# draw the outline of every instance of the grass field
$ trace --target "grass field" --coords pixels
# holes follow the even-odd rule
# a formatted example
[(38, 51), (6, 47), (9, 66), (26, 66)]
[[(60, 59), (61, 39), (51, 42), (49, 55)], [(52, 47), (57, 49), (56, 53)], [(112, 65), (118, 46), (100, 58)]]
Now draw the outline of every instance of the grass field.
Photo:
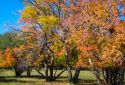
[[(66, 72), (64, 72), (60, 78), (53, 82), (47, 82), (43, 79), (41, 78), (39, 74), (35, 71), (32, 72), (32, 76), (30, 78), (26, 77), (26, 72), (25, 72), (21, 75), (24, 76), (20, 78), (16, 78), (14, 75), (13, 71), (9, 70), (0, 70), (0, 85), (71, 85), (73, 84), (69, 84), (67, 76), (69, 74)], [(78, 84), (79, 85), (97, 85), (96, 82), (95, 76), (94, 76), (92, 72), (88, 71), (81, 71), (80, 75), (79, 79), (80, 77), (80, 80)]]

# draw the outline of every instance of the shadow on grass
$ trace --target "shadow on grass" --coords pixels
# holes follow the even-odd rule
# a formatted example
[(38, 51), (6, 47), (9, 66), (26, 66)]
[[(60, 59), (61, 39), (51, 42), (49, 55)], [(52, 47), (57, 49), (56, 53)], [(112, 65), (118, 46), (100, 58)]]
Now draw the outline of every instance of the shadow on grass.
[[(36, 78), (41, 79), (43, 78), (40, 76), (33, 76), (29, 77), (25, 76), (18, 77), (12, 76), (0, 76), (0, 83), (14, 83), (12, 82), (17, 83), (33, 83), (38, 81), (27, 80), (29, 79), (25, 80), (21, 80), (21, 78), (30, 78), (28, 79), (32, 78)], [(18, 79), (17, 80), (17, 78), (18, 78)]]
[(22, 80), (12, 79), (6, 79), (2, 78), (1, 80), (0, 78), (0, 83), (14, 83), (12, 82), (17, 83), (33, 83), (37, 81), (28, 80), (30, 81), (26, 80)]
[[(30, 78), (34, 78), (35, 79), (37, 78), (37, 79), (40, 79), (43, 80), (43, 78), (41, 76), (35, 75), (35, 76), (30, 76), (30, 77), (27, 77), (27, 76), (21, 76), (21, 77), (18, 77), (18, 80), (17, 77), (14, 76), (2, 76), (0, 77), (0, 81), (1, 83), (34, 83), (34, 82), (38, 82), (38, 81), (33, 81), (33, 80), (30, 80)], [(98, 85), (98, 84), (96, 80), (91, 80), (89, 79), (89, 80), (85, 80), (85, 79), (79, 79), (79, 82), (76, 84), (75, 85)], [(64, 76), (62, 76), (58, 79), (56, 81), (53, 81), (53, 84), (55, 82), (55, 83), (63, 83), (64, 81), (65, 83), (69, 83), (68, 78)], [(29, 78), (29, 80), (27, 79), (26, 80), (20, 80), (21, 78)], [(103, 85), (105, 85), (104, 82), (102, 79)], [(43, 82), (46, 82), (46, 81), (43, 81)], [(51, 83), (51, 82), (50, 82)], [(72, 85), (72, 84), (71, 85)], [(74, 84), (73, 84), (74, 85)]]
[[(23, 75), (21, 77), (9, 76), (0, 76), (0, 79), (5, 78), (35, 78), (40, 79), (44, 79), (42, 76), (38, 75), (34, 75), (27, 77), (29, 76)], [(65, 79), (69, 77), (63, 76), (62, 76), (58, 78), (62, 79), (66, 78)]]
[[(29, 77), (25, 75), (23, 75), (20, 77), (17, 78), (33, 78), (42, 79), (46, 79), (42, 77), (43, 76), (37, 75), (33, 75)], [(60, 76), (59, 79), (67, 79), (69, 77), (64, 76)], [(15, 78), (16, 78), (16, 77), (15, 76)]]
[[(98, 85), (97, 81), (95, 80), (90, 80), (80, 79), (78, 83), (76, 84), (72, 84), (75, 85)], [(55, 81), (60, 83), (61, 82), (69, 83), (69, 81), (65, 79), (65, 80), (58, 79), (58, 80)]]
[(24, 76), (19, 77), (13, 76), (0, 76), (0, 78), (41, 78), (43, 77), (38, 75), (27, 77), (29, 76), (22, 75)]
[(76, 85), (98, 85), (97, 81), (95, 80), (86, 80), (80, 79), (78, 84)]
[[(12, 82), (17, 83), (30, 83), (39, 82), (37, 81), (30, 80), (30, 78), (44, 79), (40, 76), (36, 75), (37, 76), (29, 76), (31, 77), (24, 76), (18, 77), (18, 79), (14, 76), (0, 76), (0, 83), (14, 83)], [(97, 85), (97, 81), (95, 80), (86, 80), (80, 79), (78, 84), (76, 85)], [(60, 78), (55, 81), (53, 81), (53, 83), (56, 82), (57, 83), (61, 83), (66, 82), (64, 83), (69, 83), (68, 79), (66, 78), (68, 77), (62, 76)], [(21, 78), (29, 78), (29, 80), (28, 79), (26, 80), (21, 80)]]
[(20, 77), (17, 78), (33, 78), (40, 79), (44, 79), (42, 76), (38, 75), (32, 75), (28, 77), (29, 76), (23, 75)]
[[(43, 77), (36, 75), (28, 77), (26, 76), (22, 76), (17, 78), (14, 76), (0, 76), (0, 83), (32, 83), (37, 82), (40, 80), (36, 81), (30, 80), (30, 78), (39, 79), (43, 80)], [(78, 84), (75, 85), (98, 85), (96, 80), (91, 80), (79, 79), (79, 80)], [(52, 82), (55, 83), (53, 82), (57, 83), (61, 83), (66, 82), (64, 83), (69, 83), (68, 78), (64, 76), (61, 76), (60, 78), (55, 81)], [(21, 80), (21, 78), (29, 78), (29, 81), (28, 79), (24, 80), (25, 79)]]

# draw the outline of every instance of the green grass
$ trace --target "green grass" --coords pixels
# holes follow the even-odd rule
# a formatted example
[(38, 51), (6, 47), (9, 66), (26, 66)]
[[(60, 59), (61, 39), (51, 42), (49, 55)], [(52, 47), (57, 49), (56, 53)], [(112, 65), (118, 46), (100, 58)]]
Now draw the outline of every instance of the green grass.
[[(2, 70), (1, 68), (0, 73), (0, 85), (72, 85), (70, 84), (69, 84), (67, 76), (68, 76), (68, 74), (66, 70), (61, 76), (62, 77), (53, 82), (47, 82), (43, 79), (41, 78), (39, 74), (35, 71), (33, 69), (32, 75), (33, 76), (29, 78), (27, 77), (16, 78), (14, 75), (14, 72), (10, 70)], [(79, 78), (80, 78), (80, 83), (77, 85), (96, 85), (93, 83), (96, 83), (95, 79), (96, 81), (96, 79), (92, 72), (88, 71), (81, 71)], [(21, 75), (26, 76), (26, 72), (25, 72)]]

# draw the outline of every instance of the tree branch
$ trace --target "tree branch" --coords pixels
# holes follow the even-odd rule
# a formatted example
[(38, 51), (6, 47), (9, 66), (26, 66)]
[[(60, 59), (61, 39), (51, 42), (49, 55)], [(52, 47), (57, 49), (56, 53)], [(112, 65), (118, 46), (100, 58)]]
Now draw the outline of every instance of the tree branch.
[(45, 77), (45, 75), (43, 75), (44, 74), (39, 71), (40, 70), (34, 69), (40, 74), (41, 74), (44, 79)]
[(55, 78), (56, 79), (60, 77), (60, 75), (67, 69), (63, 69)]

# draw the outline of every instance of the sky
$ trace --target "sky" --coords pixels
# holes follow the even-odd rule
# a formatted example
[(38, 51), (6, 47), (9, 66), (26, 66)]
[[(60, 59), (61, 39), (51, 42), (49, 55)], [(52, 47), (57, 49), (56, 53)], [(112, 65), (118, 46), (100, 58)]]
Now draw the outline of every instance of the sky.
[(23, 5), (21, 1), (23, 0), (0, 0), (0, 34), (2, 34), (6, 32), (10, 31), (10, 28), (7, 28), (5, 25), (7, 24), (16, 25), (18, 21), (19, 17), (18, 13), (17, 15), (18, 10), (22, 10), (23, 9)]

